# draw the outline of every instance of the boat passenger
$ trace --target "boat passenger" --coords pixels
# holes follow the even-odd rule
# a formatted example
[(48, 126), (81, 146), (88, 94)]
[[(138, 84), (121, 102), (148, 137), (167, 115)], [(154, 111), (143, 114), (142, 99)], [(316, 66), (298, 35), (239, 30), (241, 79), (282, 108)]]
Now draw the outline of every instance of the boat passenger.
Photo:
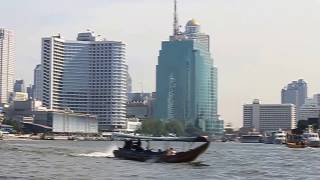
[(170, 156), (171, 155), (175, 155), (176, 153), (176, 152), (173, 148), (169, 148), (168, 150), (167, 148), (166, 154)]
[(132, 147), (132, 143), (133, 145), (132, 140), (125, 140), (125, 143), (123, 148), (126, 149), (131, 149)]
[(144, 150), (141, 146), (141, 141), (139, 138), (138, 141), (134, 143), (133, 144), (132, 149), (135, 149), (137, 151), (143, 151)]

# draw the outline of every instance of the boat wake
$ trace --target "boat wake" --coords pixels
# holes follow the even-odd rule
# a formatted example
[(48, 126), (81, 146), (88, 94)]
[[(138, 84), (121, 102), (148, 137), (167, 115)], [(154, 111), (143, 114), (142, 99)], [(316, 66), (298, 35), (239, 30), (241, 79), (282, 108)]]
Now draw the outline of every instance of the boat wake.
[(187, 163), (193, 166), (200, 167), (206, 166), (210, 166), (211, 165), (205, 164), (201, 161), (195, 161), (197, 162), (193, 162)]
[(114, 157), (113, 153), (103, 152), (91, 152), (93, 153), (88, 153), (76, 154), (72, 154), (73, 156), (82, 157), (107, 157), (111, 158)]
[(109, 147), (106, 151), (100, 152), (96, 152), (84, 153), (74, 154), (76, 153), (70, 154), (71, 156), (80, 157), (102, 157), (113, 158), (114, 156), (113, 151), (117, 149), (118, 147), (114, 145), (115, 146)]

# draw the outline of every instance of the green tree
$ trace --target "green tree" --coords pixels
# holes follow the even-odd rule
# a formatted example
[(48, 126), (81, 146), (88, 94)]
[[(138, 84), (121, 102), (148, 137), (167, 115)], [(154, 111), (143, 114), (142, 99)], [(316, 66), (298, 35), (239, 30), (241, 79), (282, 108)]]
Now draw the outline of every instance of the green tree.
[(178, 120), (173, 120), (171, 121), (167, 121), (165, 124), (165, 128), (168, 133), (172, 133), (177, 135), (178, 136), (182, 136), (186, 133), (184, 133), (185, 130), (183, 122), (182, 122)]
[(204, 132), (199, 128), (191, 124), (188, 124), (185, 129), (185, 134), (188, 136), (199, 136), (204, 135)]
[(13, 129), (17, 132), (22, 132), (22, 124), (20, 122), (12, 120), (6, 117), (5, 117), (2, 123), (5, 124), (13, 126)]
[(146, 135), (159, 136), (166, 135), (167, 133), (165, 129), (165, 126), (163, 122), (159, 120), (152, 119), (148, 119), (143, 121), (141, 126), (139, 130), (136, 132), (141, 133)]

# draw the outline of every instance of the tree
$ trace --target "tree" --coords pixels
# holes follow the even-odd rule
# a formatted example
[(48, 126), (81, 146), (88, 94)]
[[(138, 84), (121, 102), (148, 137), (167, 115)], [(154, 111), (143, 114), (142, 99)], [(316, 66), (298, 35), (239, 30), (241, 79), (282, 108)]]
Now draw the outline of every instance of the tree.
[(191, 124), (188, 124), (185, 129), (185, 132), (187, 136), (200, 136), (204, 134), (204, 132), (199, 128)]
[(22, 124), (20, 122), (12, 120), (6, 117), (5, 117), (2, 123), (5, 124), (13, 126), (13, 129), (17, 132), (22, 132)]
[(159, 136), (166, 135), (167, 133), (165, 129), (164, 123), (162, 121), (153, 119), (148, 119), (143, 121), (141, 126), (139, 130), (138, 129), (137, 133), (147, 134), (145, 135)]
[(185, 133), (185, 128), (183, 122), (182, 122), (178, 120), (174, 120), (170, 121), (167, 121), (165, 124), (165, 128), (168, 133), (172, 133), (176, 135), (177, 136), (183, 136)]

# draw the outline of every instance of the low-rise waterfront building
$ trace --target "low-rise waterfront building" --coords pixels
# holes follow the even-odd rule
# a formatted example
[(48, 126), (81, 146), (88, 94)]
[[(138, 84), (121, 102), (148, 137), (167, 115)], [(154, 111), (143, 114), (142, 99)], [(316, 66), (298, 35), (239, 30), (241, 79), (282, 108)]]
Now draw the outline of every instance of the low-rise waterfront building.
[(253, 128), (260, 132), (269, 131), (274, 131), (279, 129), (288, 130), (296, 128), (296, 118), (295, 105), (291, 104), (260, 104), (260, 100), (255, 99), (252, 104), (247, 104), (243, 105), (243, 128)]
[(11, 92), (10, 101), (11, 103), (15, 101), (26, 101), (30, 98), (28, 98), (28, 93), (24, 92), (13, 92), (12, 94)]
[(98, 121), (96, 116), (88, 114), (82, 113), (76, 113), (72, 111), (68, 110), (49, 110), (42, 106), (42, 102), (40, 101), (30, 99), (25, 101), (14, 101), (9, 107), (5, 108), (5, 113), (8, 118), (19, 123), (23, 124), (25, 130), (30, 133), (35, 132), (39, 133), (42, 132), (48, 132), (48, 131), (56, 133), (98, 133)]
[(127, 120), (127, 124), (126, 128), (127, 126), (126, 132), (132, 133), (139, 129), (140, 128), (142, 124), (139, 119), (140, 118), (128, 118)]
[(86, 133), (84, 134), (98, 133), (98, 124), (97, 117), (92, 115), (80, 113), (75, 113), (71, 111), (38, 111), (34, 113), (34, 119), (33, 123), (36, 124), (47, 126), (52, 128), (52, 132), (55, 133)]

